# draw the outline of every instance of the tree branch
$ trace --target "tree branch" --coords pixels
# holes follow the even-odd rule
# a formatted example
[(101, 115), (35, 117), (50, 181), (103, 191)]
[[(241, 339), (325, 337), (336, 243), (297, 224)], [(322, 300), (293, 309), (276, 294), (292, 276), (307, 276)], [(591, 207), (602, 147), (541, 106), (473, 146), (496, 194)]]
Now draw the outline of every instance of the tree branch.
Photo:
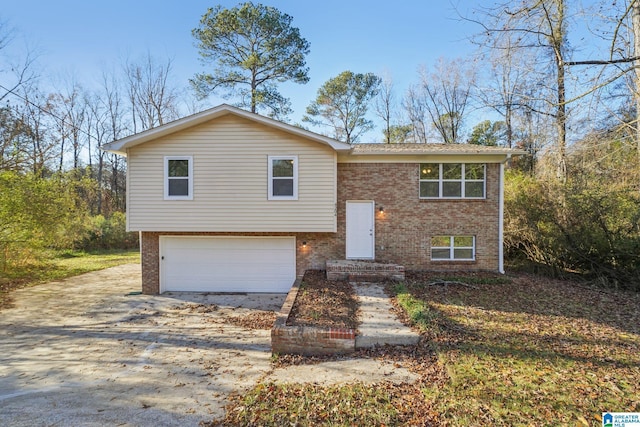
[(640, 60), (640, 56), (635, 56), (633, 57), (616, 59), (606, 60), (596, 60), (574, 61), (566, 61), (562, 64), (568, 66), (593, 65), (610, 65), (624, 63), (628, 63)]

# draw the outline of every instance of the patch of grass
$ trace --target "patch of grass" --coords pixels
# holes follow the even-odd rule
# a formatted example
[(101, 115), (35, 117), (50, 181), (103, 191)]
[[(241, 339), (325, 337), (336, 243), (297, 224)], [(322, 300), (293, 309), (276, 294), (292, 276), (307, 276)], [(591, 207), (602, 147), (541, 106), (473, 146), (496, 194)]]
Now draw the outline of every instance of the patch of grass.
[(436, 324), (437, 316), (428, 306), (425, 302), (412, 296), (408, 291), (407, 287), (403, 284), (398, 284), (394, 286), (394, 292), (398, 303), (406, 312), (411, 324), (415, 326), (424, 332), (431, 331), (435, 332), (434, 328)]
[(128, 250), (124, 251), (108, 250), (90, 252), (76, 251), (66, 251), (55, 256), (51, 261), (60, 276), (48, 280), (54, 280), (103, 269), (123, 264), (134, 263), (140, 263), (140, 255), (139, 250)]
[(17, 288), (45, 283), (50, 281), (59, 280), (89, 272), (103, 269), (123, 264), (140, 262), (140, 255), (138, 250), (105, 250), (92, 252), (74, 251), (43, 251), (28, 262), (13, 266), (0, 273), (0, 308), (8, 306), (10, 302), (11, 291)]
[[(640, 382), (640, 327), (638, 323), (640, 300), (638, 294), (604, 293), (566, 281), (551, 281), (533, 276), (522, 275), (507, 283), (478, 283), (477, 289), (462, 287), (426, 287), (417, 281), (398, 289), (397, 302), (405, 310), (409, 319), (433, 337), (439, 363), (446, 369), (449, 379), (436, 387), (425, 386), (423, 390), (427, 403), (439, 415), (442, 425), (600, 425), (600, 415), (602, 411), (640, 412), (640, 403), (633, 385)], [(412, 320), (427, 317), (422, 313), (427, 312), (432, 324)]]

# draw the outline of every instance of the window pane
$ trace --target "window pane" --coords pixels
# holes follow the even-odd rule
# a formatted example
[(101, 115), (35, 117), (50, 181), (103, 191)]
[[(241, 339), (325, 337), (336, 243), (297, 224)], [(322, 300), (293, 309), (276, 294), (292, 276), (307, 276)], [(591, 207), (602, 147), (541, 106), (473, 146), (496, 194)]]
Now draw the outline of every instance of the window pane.
[(455, 236), (454, 239), (454, 247), (472, 247), (473, 245), (473, 236)]
[(293, 159), (279, 159), (277, 160), (273, 160), (272, 167), (273, 167), (272, 174), (273, 177), (288, 177), (293, 178), (294, 174)]
[(466, 179), (484, 179), (484, 165), (482, 164), (466, 164), (465, 167), (465, 175)]
[(461, 197), (461, 183), (459, 182), (443, 182), (443, 197)]
[(439, 197), (438, 188), (439, 188), (438, 183), (439, 182), (420, 182), (420, 197)]
[(465, 197), (484, 197), (484, 187), (483, 182), (466, 182), (465, 185)]
[(450, 253), (449, 249), (432, 249), (431, 254), (431, 258), (434, 259), (450, 259)]
[(189, 160), (168, 160), (168, 177), (188, 177), (189, 169)]
[(461, 179), (462, 177), (462, 169), (461, 164), (443, 164), (443, 179)]
[(168, 184), (169, 184), (168, 191), (168, 196), (189, 196), (189, 179), (169, 179)]
[(429, 163), (427, 164), (420, 164), (420, 179), (439, 179), (439, 164)]
[(448, 236), (433, 236), (431, 240), (431, 247), (449, 247), (450, 245), (450, 237)]
[(473, 259), (473, 253), (472, 249), (454, 249), (454, 259)]
[(293, 179), (284, 178), (284, 179), (273, 179), (273, 196), (293, 196), (293, 186), (294, 182)]

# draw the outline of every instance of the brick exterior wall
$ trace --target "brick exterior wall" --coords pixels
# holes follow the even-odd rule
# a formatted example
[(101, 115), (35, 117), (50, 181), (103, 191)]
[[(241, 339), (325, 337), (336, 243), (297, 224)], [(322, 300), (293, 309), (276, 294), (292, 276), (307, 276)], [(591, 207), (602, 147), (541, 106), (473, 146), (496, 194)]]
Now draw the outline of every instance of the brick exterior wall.
[[(482, 270), (497, 271), (499, 267), (498, 229), (500, 164), (487, 164), (486, 175), (486, 198), (481, 200), (460, 199), (456, 200), (419, 200), (419, 163), (340, 163), (336, 166), (338, 171), (337, 214), (337, 233), (172, 233), (142, 232), (142, 290), (146, 295), (159, 293), (159, 235), (261, 236), (296, 236), (296, 250), (297, 275), (301, 277), (306, 269), (324, 269), (326, 260), (345, 258), (345, 235), (346, 201), (351, 200), (375, 200), (375, 261), (402, 264), (409, 270)], [(430, 245), (431, 237), (437, 235), (476, 235), (476, 261), (430, 261)], [(384, 207), (384, 213), (377, 211), (380, 206)], [(304, 248), (302, 242), (308, 243)]]
[(142, 232), (140, 236), (141, 240), (141, 261), (142, 283), (142, 292), (145, 294), (159, 294), (159, 237), (160, 233), (150, 233)]
[[(408, 270), (499, 270), (498, 240), (499, 190), (500, 169), (499, 164), (487, 164), (486, 175), (486, 198), (481, 200), (466, 199), (448, 200), (419, 200), (419, 163), (340, 163), (338, 167), (338, 241), (341, 245), (339, 252), (344, 255), (346, 204), (347, 200), (374, 200), (376, 205), (375, 216), (375, 255), (377, 261), (401, 264)], [(438, 235), (476, 235), (476, 261), (430, 261), (430, 245), (431, 237)], [(378, 211), (379, 207), (385, 208), (383, 214)]]

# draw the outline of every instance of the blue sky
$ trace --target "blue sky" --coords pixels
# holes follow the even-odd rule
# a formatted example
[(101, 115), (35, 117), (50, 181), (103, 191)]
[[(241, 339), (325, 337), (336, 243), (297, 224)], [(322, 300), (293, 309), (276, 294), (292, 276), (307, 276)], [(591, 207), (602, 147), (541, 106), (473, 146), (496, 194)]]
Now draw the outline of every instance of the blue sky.
[[(291, 99), (294, 112), (292, 122), (300, 121), (305, 109), (323, 83), (343, 71), (389, 73), (394, 80), (398, 98), (417, 78), (419, 65), (432, 65), (438, 57), (457, 58), (470, 53), (474, 48), (466, 39), (479, 28), (458, 18), (453, 5), (465, 14), (476, 2), (471, 0), (395, 1), (332, 0), (312, 1), (292, 0), (272, 1), (264, 0), (263, 4), (271, 5), (293, 17), (293, 23), (310, 43), (311, 51), (307, 58), (311, 80), (307, 85), (286, 84), (281, 87), (282, 94)], [(207, 9), (219, 3), (226, 7), (238, 5), (238, 1), (223, 1), (216, 3), (200, 0), (163, 1), (137, 0), (82, 1), (72, 0), (41, 1), (33, 0), (18, 0), (5, 3), (0, 11), (0, 17), (16, 30), (16, 37), (12, 45), (14, 49), (23, 49), (26, 44), (39, 53), (38, 63), (45, 82), (71, 76), (86, 87), (97, 84), (103, 69), (118, 68), (125, 58), (137, 59), (149, 52), (158, 59), (172, 58), (174, 83), (186, 87), (188, 78), (205, 69), (200, 62), (191, 32)], [(378, 130), (366, 139), (379, 139)], [(209, 103), (216, 104), (223, 100), (213, 98)]]

